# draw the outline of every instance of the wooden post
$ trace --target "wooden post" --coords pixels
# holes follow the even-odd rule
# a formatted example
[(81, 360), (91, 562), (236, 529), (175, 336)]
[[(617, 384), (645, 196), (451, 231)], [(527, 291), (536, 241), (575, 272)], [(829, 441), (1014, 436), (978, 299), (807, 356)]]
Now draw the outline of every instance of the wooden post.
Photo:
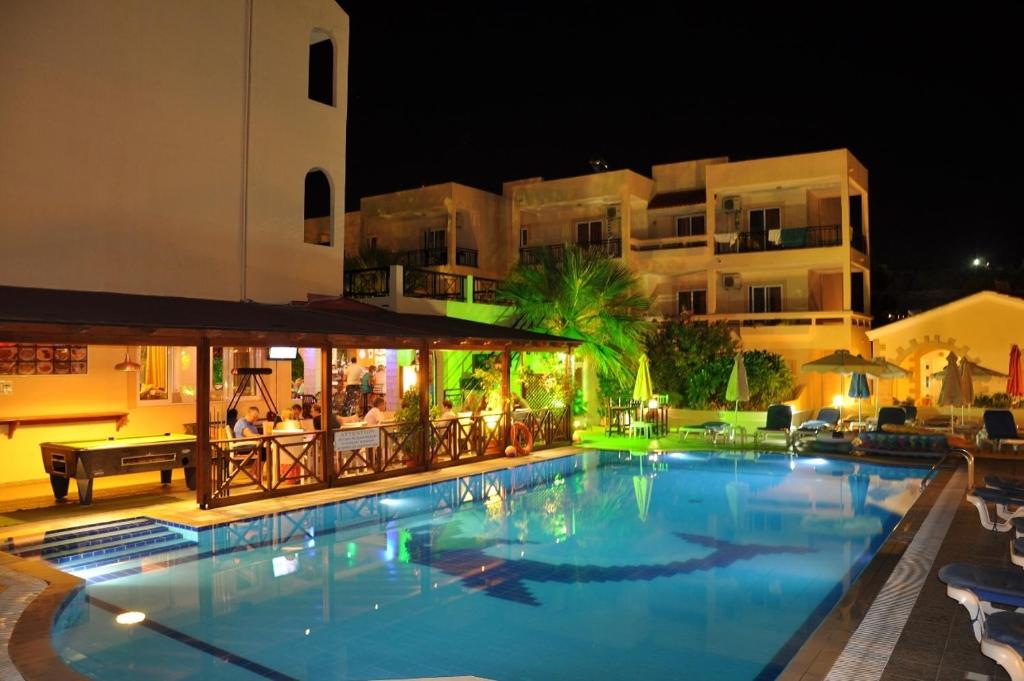
[(505, 345), (502, 351), (502, 384), (501, 386), (504, 423), (503, 434), (505, 438), (502, 443), (502, 449), (509, 445), (509, 434), (512, 425), (511, 404), (511, 345)]
[(430, 345), (428, 341), (424, 341), (419, 351), (417, 383), (419, 398), (419, 413), (421, 429), (420, 439), (421, 463), (424, 467), (429, 467), (430, 423), (429, 413), (430, 367)]
[(574, 430), (573, 423), (573, 414), (572, 412), (575, 394), (574, 376), (572, 370), (572, 364), (573, 350), (572, 346), (568, 346), (566, 350), (565, 370), (567, 391), (566, 400), (566, 431), (566, 435), (569, 442), (573, 443), (573, 434)]
[(321, 480), (329, 486), (333, 485), (335, 472), (332, 429), (335, 425), (332, 408), (332, 374), (331, 367), (332, 349), (330, 345), (320, 348), (320, 372), (321, 394), (320, 404), (321, 412), (321, 429), (325, 431), (323, 437), (321, 463), (318, 473)]
[(197, 382), (196, 403), (196, 499), (200, 508), (207, 508), (212, 493), (211, 486), (210, 404), (211, 376), (211, 349), (209, 339), (203, 336), (196, 347), (196, 378)]

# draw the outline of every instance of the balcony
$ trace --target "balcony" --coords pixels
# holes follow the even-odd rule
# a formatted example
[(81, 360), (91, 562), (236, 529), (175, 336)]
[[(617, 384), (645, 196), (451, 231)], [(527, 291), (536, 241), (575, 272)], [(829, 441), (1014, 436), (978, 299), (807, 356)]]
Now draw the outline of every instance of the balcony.
[(406, 297), (423, 298), (428, 298), (436, 300), (465, 300), (465, 276), (412, 268), (405, 268), (403, 293)]
[[(617, 258), (622, 256), (622, 240), (618, 238), (613, 238), (608, 240), (577, 243), (573, 244), (585, 252), (596, 252), (611, 258)], [(520, 248), (520, 262), (529, 265), (535, 265), (540, 263), (544, 252), (549, 250), (553, 257), (560, 258), (566, 244), (556, 244), (534, 247)]]
[(448, 264), (448, 255), (446, 246), (438, 248), (433, 248), (409, 250), (400, 254), (399, 259), (400, 264), (406, 267), (424, 267), (443, 266)]
[(367, 269), (345, 271), (344, 276), (344, 296), (351, 298), (365, 298), (388, 297), (390, 293), (390, 286), (389, 267), (380, 267)]
[(460, 266), (476, 268), (478, 267), (478, 251), (475, 249), (456, 247), (456, 265)]
[(839, 225), (786, 228), (761, 232), (748, 232), (718, 233), (714, 235), (715, 243), (715, 254), (722, 254), (788, 250), (808, 248), (833, 247), (842, 245), (842, 231)]

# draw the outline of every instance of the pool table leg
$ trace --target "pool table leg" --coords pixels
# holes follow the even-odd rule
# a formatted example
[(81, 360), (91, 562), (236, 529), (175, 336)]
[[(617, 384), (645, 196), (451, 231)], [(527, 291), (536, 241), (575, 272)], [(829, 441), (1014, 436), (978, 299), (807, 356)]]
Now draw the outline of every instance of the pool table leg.
[(172, 474), (172, 469), (164, 469), (160, 471), (161, 485), (167, 485), (171, 484)]
[(195, 491), (196, 487), (196, 468), (192, 467), (184, 467), (186, 486), (187, 484), (188, 489)]
[(92, 501), (93, 486), (94, 478), (76, 478), (76, 483), (80, 501), (79, 500), (80, 505), (90, 505)]
[(50, 475), (51, 487), (56, 500), (63, 500), (67, 495), (68, 492), (70, 479), (64, 476)]

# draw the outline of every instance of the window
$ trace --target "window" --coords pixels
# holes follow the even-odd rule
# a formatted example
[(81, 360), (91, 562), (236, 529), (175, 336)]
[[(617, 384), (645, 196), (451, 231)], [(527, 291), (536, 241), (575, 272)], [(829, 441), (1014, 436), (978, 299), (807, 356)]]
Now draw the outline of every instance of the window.
[(769, 230), (781, 228), (781, 208), (762, 208), (749, 210), (749, 232), (763, 234)]
[(753, 286), (749, 287), (749, 312), (755, 313), (782, 312), (782, 285), (768, 285), (766, 286)]
[(332, 192), (330, 182), (325, 173), (320, 170), (314, 170), (307, 173), (305, 180), (304, 207), (304, 241), (308, 244), (331, 246), (332, 242)]
[(433, 250), (438, 249), (443, 250), (447, 248), (446, 229), (441, 229), (439, 230), (429, 230), (424, 233), (424, 247), (428, 250)]
[(195, 400), (196, 390), (196, 369), (194, 359), (195, 348), (191, 347), (143, 346), (139, 351), (141, 368), (138, 373), (139, 400), (147, 404), (189, 402)]
[(706, 235), (705, 220), (705, 216), (701, 214), (702, 215), (676, 216), (676, 236), (681, 237)]
[(311, 35), (309, 49), (308, 80), (308, 99), (330, 106), (334, 106), (334, 50), (333, 43), (328, 35), (320, 29), (314, 29)]
[(521, 228), (520, 233), (520, 246), (524, 247), (528, 246), (529, 239), (528, 232), (528, 228)]
[(603, 221), (597, 220), (595, 221), (585, 221), (576, 223), (577, 238), (576, 240), (578, 244), (599, 243), (603, 241)]
[(369, 250), (374, 250), (378, 249), (378, 237), (374, 236), (367, 239), (367, 246)]
[(702, 315), (707, 314), (707, 298), (705, 289), (697, 289), (695, 290), (682, 290), (678, 292), (678, 314), (684, 314)]
[[(213, 390), (225, 399), (230, 399), (241, 384), (243, 377), (232, 373), (235, 368), (260, 367), (259, 352), (256, 348), (246, 347), (233, 348), (213, 347), (212, 352), (211, 381)], [(245, 397), (254, 397), (256, 393), (254, 384), (251, 380), (242, 394)]]

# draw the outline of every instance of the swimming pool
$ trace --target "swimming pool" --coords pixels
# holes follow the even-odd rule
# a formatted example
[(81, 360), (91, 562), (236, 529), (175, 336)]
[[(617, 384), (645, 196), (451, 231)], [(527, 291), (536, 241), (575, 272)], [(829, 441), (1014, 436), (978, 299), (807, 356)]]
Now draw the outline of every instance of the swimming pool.
[[(80, 569), (90, 583), (62, 610), (53, 633), (54, 649), (76, 671), (101, 679), (396, 679), (467, 675), (499, 680), (598, 679), (689, 679), (744, 680), (773, 678), (845, 591), (916, 498), (930, 470), (774, 454), (591, 452), (398, 492), (238, 522), (198, 532), (176, 528), (194, 545), (124, 563)], [(126, 612), (145, 614), (142, 623), (121, 624)]]

